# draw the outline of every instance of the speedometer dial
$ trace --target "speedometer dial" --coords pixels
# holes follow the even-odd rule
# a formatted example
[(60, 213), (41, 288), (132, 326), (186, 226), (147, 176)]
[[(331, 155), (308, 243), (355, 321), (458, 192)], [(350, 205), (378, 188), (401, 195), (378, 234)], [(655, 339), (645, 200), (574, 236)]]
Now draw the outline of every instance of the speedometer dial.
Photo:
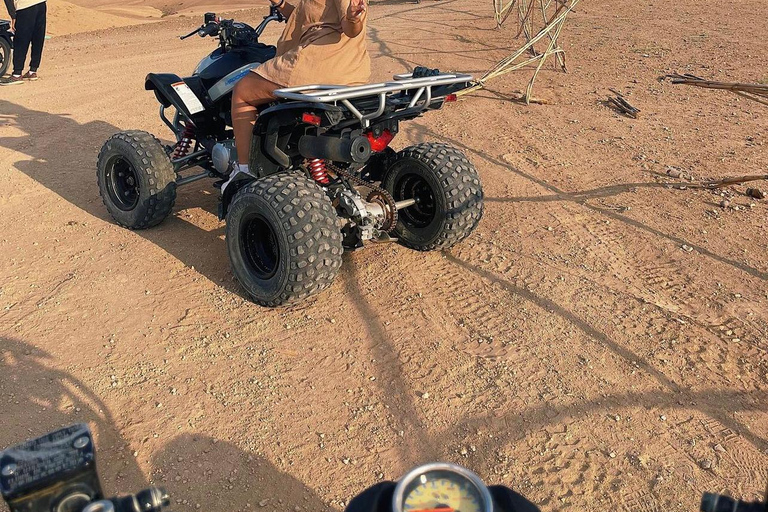
[(419, 467), (408, 473), (398, 484), (394, 493), (393, 512), (492, 512), (492, 501), (488, 489), (479, 477), (471, 471), (456, 465), (444, 463), (435, 463)]

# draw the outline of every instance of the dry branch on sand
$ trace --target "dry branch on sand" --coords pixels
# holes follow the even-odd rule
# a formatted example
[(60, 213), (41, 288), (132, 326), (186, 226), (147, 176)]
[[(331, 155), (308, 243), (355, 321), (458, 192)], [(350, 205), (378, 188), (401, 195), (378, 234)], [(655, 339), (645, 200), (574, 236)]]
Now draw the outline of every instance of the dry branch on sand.
[[(547, 59), (551, 56), (556, 57), (556, 65), (565, 72), (566, 68), (565, 52), (559, 45), (558, 40), (565, 21), (569, 14), (581, 0), (511, 0), (504, 5), (504, 0), (494, 0), (494, 11), (497, 25), (500, 29), (512, 12), (517, 12), (518, 26), (516, 37), (523, 35), (526, 41), (524, 45), (502, 60), (486, 73), (470, 88), (461, 93), (465, 94), (483, 88), (487, 81), (507, 73), (537, 64), (529, 83), (523, 98), (527, 104), (531, 103), (533, 86), (537, 76)], [(547, 48), (540, 52), (536, 47), (544, 39)]]
[(609, 96), (606, 103), (619, 112), (635, 119), (637, 119), (641, 111), (641, 110), (631, 105), (621, 93), (613, 89), (608, 89), (617, 96)]
[(672, 74), (665, 77), (671, 79), (671, 84), (681, 84), (694, 86), (704, 88), (726, 90), (745, 98), (755, 101), (764, 105), (768, 105), (768, 85), (760, 84), (750, 84), (731, 82), (723, 82), (706, 80), (696, 76), (688, 74), (683, 75), (677, 74)]

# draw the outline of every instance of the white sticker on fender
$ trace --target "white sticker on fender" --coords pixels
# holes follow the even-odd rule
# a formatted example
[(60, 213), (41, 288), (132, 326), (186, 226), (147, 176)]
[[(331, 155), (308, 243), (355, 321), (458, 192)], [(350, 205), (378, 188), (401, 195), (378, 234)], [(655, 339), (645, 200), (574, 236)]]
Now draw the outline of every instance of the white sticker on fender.
[(203, 111), (204, 107), (198, 98), (184, 81), (172, 84), (172, 86), (190, 113), (195, 114)]

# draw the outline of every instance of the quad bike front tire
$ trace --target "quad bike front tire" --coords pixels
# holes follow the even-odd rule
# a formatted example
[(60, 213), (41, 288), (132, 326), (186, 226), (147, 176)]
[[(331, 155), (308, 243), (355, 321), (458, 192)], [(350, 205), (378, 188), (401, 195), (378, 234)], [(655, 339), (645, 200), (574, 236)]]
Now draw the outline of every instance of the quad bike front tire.
[(329, 287), (338, 273), (342, 262), (342, 238), (336, 213), (329, 199), (319, 187), (300, 173), (281, 173), (261, 178), (249, 184), (235, 194), (226, 216), (226, 241), (233, 273), (251, 298), (260, 305), (273, 307), (298, 302)]
[(423, 143), (401, 150), (384, 175), (382, 186), (398, 201), (414, 199), (416, 204), (398, 211), (398, 220), (394, 233), (403, 245), (421, 251), (441, 250), (450, 248), (470, 235), (478, 225), (483, 213), (483, 190), (478, 173), (465, 154), (450, 145), (441, 143)]
[(165, 149), (158, 139), (145, 131), (126, 131), (115, 134), (106, 141), (98, 155), (97, 178), (100, 194), (107, 209), (118, 224), (129, 229), (145, 229), (159, 224), (170, 214), (176, 199), (176, 174)]
[(0, 77), (4, 76), (11, 62), (11, 48), (9, 43), (5, 38), (0, 38)]

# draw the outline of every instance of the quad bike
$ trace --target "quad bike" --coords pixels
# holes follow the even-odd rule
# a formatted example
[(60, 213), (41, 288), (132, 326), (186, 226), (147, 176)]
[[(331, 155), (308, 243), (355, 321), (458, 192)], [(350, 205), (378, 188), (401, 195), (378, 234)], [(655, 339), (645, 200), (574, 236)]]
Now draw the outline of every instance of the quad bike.
[[(254, 68), (275, 55), (275, 48), (258, 41), (267, 23), (285, 20), (274, 7), (257, 28), (206, 13), (204, 25), (187, 35), (218, 36), (221, 45), (201, 62), (191, 77), (181, 78), (173, 74), (148, 74), (144, 88), (154, 92), (160, 104), (160, 117), (175, 135), (176, 144), (165, 146), (149, 132), (128, 131), (115, 134), (104, 145), (98, 158), (98, 185), (105, 205), (117, 223), (132, 230), (156, 226), (172, 211), (177, 187), (204, 178), (213, 178), (220, 191), (219, 217), (226, 220), (226, 243), (234, 275), (255, 303), (270, 306), (293, 303), (329, 287), (339, 270), (344, 250), (355, 250), (370, 242), (398, 241), (411, 248), (422, 251), (445, 249), (464, 239), (475, 229), (483, 213), (483, 190), (476, 170), (463, 153), (444, 143), (421, 143), (397, 152), (388, 147), (403, 120), (413, 119), (430, 110), (439, 109), (473, 81), (471, 76), (418, 68), (413, 73), (395, 76), (393, 81), (352, 87), (312, 85), (276, 90), (276, 101), (262, 109), (253, 130), (248, 174), (240, 171), (233, 138), (230, 102), (235, 83)], [(183, 175), (184, 171), (202, 167), (201, 174)], [(172, 106), (174, 114), (170, 120), (165, 111)]]
[(11, 63), (11, 53), (13, 46), (13, 32), (10, 31), (10, 22), (6, 20), (0, 20), (0, 77), (3, 77)]

